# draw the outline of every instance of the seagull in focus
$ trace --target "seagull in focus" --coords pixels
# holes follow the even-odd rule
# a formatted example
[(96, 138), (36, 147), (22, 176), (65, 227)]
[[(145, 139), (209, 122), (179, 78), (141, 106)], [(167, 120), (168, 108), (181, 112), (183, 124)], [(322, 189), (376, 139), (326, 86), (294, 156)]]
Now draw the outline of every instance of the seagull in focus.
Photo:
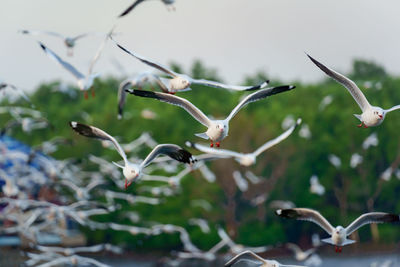
[[(77, 85), (81, 91), (85, 91), (85, 98), (88, 98), (87, 91), (93, 87), (94, 79), (101, 75), (98, 73), (93, 73), (93, 69), (101, 54), (104, 48), (109, 37), (112, 35), (114, 28), (107, 34), (107, 36), (100, 45), (96, 53), (91, 62), (87, 75), (85, 75), (77, 70), (76, 68), (69, 63), (65, 61), (54, 52), (47, 47), (42, 43), (38, 42), (40, 46), (47, 56), (51, 59), (59, 64), (67, 71), (73, 75), (77, 81)], [(94, 96), (94, 92), (92, 88), (92, 91), (92, 96)]]
[(148, 60), (141, 56), (128, 50), (120, 45), (111, 37), (110, 37), (118, 47), (130, 55), (136, 58), (146, 64), (152, 67), (157, 69), (162, 72), (171, 77), (172, 78), (160, 78), (161, 80), (167, 88), (169, 93), (175, 93), (181, 91), (185, 91), (190, 90), (190, 85), (195, 84), (217, 88), (219, 88), (237, 91), (249, 91), (261, 89), (267, 86), (269, 81), (265, 81), (260, 84), (253, 86), (244, 86), (228, 85), (213, 81), (206, 80), (202, 79), (194, 79), (188, 75), (182, 74), (177, 73), (160, 64), (153, 61)]
[(168, 92), (168, 88), (163, 84), (158, 76), (154, 74), (147, 72), (143, 72), (132, 78), (127, 79), (122, 82), (121, 83), (118, 89), (118, 119), (121, 119), (123, 114), (123, 110), (125, 105), (126, 99), (126, 91), (131, 88), (136, 88), (142, 89), (142, 87), (146, 84), (144, 83), (155, 81), (162, 91), (167, 92)]
[(75, 47), (76, 43), (79, 39), (81, 39), (90, 35), (92, 33), (85, 33), (74, 36), (64, 36), (61, 34), (55, 32), (47, 31), (27, 30), (20, 30), (19, 32), (23, 34), (34, 35), (39, 35), (44, 34), (49, 35), (60, 38), (62, 39), (64, 43), (68, 50), (67, 56), (73, 56), (73, 48)]
[(197, 136), (204, 139), (211, 139), (211, 147), (213, 147), (215, 142), (217, 147), (219, 147), (221, 142), (228, 134), (230, 121), (239, 111), (241, 109), (248, 104), (268, 97), (277, 94), (294, 89), (294, 86), (278, 86), (280, 87), (268, 88), (257, 91), (247, 96), (234, 108), (226, 119), (222, 120), (214, 120), (209, 118), (205, 114), (189, 101), (183, 98), (169, 94), (156, 92), (136, 90), (129, 91), (131, 94), (142, 97), (152, 98), (174, 105), (178, 106), (184, 109), (194, 118), (199, 122), (208, 128), (206, 132), (195, 134)]
[(129, 162), (125, 153), (116, 139), (102, 130), (98, 128), (73, 121), (69, 123), (73, 130), (79, 134), (91, 138), (96, 138), (102, 140), (107, 140), (112, 142), (118, 152), (124, 161), (124, 166), (118, 164), (114, 162), (112, 163), (123, 170), (123, 173), (126, 179), (125, 182), (125, 189), (135, 180), (137, 180), (142, 173), (142, 170), (152, 162), (155, 158), (161, 154), (166, 155), (180, 162), (191, 164), (195, 162), (195, 160), (190, 153), (178, 146), (173, 144), (167, 144), (157, 145), (141, 164), (136, 164)]
[[(136, 6), (145, 1), (146, 0), (137, 0), (134, 2), (126, 9), (118, 16), (121, 17), (122, 17), (130, 13)], [(171, 5), (171, 9), (174, 10), (175, 10), (175, 7), (173, 5), (175, 1), (176, 0), (161, 0), (167, 7), (168, 9)]]
[(342, 252), (342, 246), (348, 245), (357, 242), (346, 237), (350, 235), (361, 227), (367, 224), (376, 223), (400, 223), (400, 216), (396, 214), (385, 213), (381, 212), (376, 212), (366, 213), (362, 215), (355, 220), (348, 226), (344, 229), (341, 225), (334, 228), (318, 211), (306, 208), (295, 208), (291, 209), (280, 209), (275, 212), (278, 216), (292, 219), (310, 221), (318, 225), (322, 228), (332, 237), (324, 239), (320, 241), (330, 244), (335, 245), (335, 252)]
[(362, 92), (359, 88), (353, 81), (339, 73), (325, 66), (321, 63), (316, 60), (309, 55), (307, 55), (314, 64), (329, 76), (344, 86), (350, 93), (361, 109), (363, 114), (354, 114), (355, 117), (360, 120), (361, 123), (357, 126), (366, 128), (380, 125), (384, 121), (386, 114), (390, 112), (395, 110), (400, 109), (400, 105), (394, 106), (391, 108), (386, 110), (379, 107), (370, 105), (370, 104)]
[(325, 188), (324, 186), (320, 184), (318, 177), (319, 176), (313, 175), (312, 175), (310, 179), (310, 192), (316, 194), (320, 196), (324, 194), (325, 192)]
[(279, 136), (267, 142), (258, 148), (258, 149), (251, 153), (245, 153), (235, 152), (230, 150), (220, 149), (215, 149), (211, 148), (198, 144), (190, 142), (186, 142), (186, 145), (201, 151), (202, 152), (211, 154), (216, 155), (220, 155), (224, 157), (224, 158), (231, 157), (235, 158), (235, 160), (244, 166), (250, 166), (256, 164), (256, 157), (260, 155), (260, 154), (281, 142), (290, 136), (297, 127), (297, 126), (301, 124), (301, 119), (297, 119), (296, 123), (283, 133)]
[(240, 262), (246, 262), (246, 266), (271, 267), (303, 267), (305, 266), (291, 265), (287, 265), (281, 264), (278, 262), (274, 260), (268, 260), (264, 259), (253, 252), (249, 250), (242, 252), (234, 257), (230, 260), (223, 266), (227, 267), (231, 267), (240, 266), (242, 265), (237, 265), (235, 264), (240, 264)]

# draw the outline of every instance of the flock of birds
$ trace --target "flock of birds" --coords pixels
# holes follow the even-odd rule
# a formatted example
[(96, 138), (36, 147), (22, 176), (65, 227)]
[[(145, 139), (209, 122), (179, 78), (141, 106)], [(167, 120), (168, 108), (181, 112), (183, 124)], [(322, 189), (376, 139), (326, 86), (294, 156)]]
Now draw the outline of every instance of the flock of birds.
[[(99, 74), (94, 72), (94, 67), (109, 39), (122, 51), (167, 76), (163, 77), (153, 73), (142, 73), (121, 83), (118, 92), (118, 119), (122, 118), (127, 94), (145, 98), (152, 98), (182, 108), (208, 129), (204, 132), (195, 134), (199, 138), (210, 140), (210, 146), (187, 141), (186, 146), (204, 153), (196, 156), (176, 144), (159, 144), (146, 133), (129, 144), (120, 144), (117, 139), (100, 128), (75, 121), (69, 123), (72, 130), (85, 137), (99, 139), (105, 147), (114, 147), (122, 158), (121, 162), (109, 162), (93, 155), (89, 155), (89, 160), (100, 167), (100, 172), (86, 172), (78, 165), (68, 160), (60, 161), (44, 156), (53, 153), (60, 144), (69, 144), (69, 140), (59, 137), (45, 142), (39, 147), (27, 153), (9, 151), (2, 145), (1, 166), (12, 161), (13, 169), (0, 169), (0, 176), (5, 182), (2, 188), (3, 196), (0, 201), (5, 206), (0, 214), (1, 219), (9, 221), (10, 225), (1, 227), (0, 232), (8, 234), (18, 233), (26, 237), (38, 253), (29, 252), (25, 264), (29, 266), (52, 266), (64, 264), (108, 266), (93, 259), (76, 254), (83, 252), (109, 251), (121, 254), (121, 248), (106, 244), (83, 248), (44, 247), (36, 244), (39, 234), (50, 229), (54, 233), (65, 235), (66, 218), (91, 229), (110, 229), (128, 232), (133, 235), (144, 234), (149, 236), (164, 233), (179, 233), (184, 251), (176, 253), (176, 259), (169, 262), (179, 264), (182, 260), (195, 258), (211, 261), (216, 259), (216, 253), (226, 246), (234, 256), (225, 266), (235, 266), (244, 260), (256, 266), (285, 266), (273, 260), (267, 260), (254, 253), (266, 252), (270, 247), (247, 248), (233, 242), (222, 228), (217, 229), (221, 240), (208, 251), (202, 251), (193, 244), (185, 228), (169, 224), (153, 224), (148, 227), (141, 227), (112, 223), (99, 223), (89, 218), (95, 215), (108, 214), (120, 208), (115, 200), (124, 200), (131, 204), (142, 203), (156, 205), (160, 203), (160, 199), (107, 190), (98, 188), (108, 183), (103, 176), (108, 175), (118, 187), (127, 189), (134, 181), (165, 181), (165, 186), (140, 188), (157, 196), (171, 196), (184, 176), (195, 169), (199, 170), (208, 181), (215, 181), (215, 176), (205, 165), (206, 161), (233, 157), (239, 164), (247, 167), (255, 164), (257, 156), (289, 137), (301, 123), (301, 119), (294, 120), (285, 132), (262, 145), (255, 152), (245, 153), (219, 148), (222, 140), (228, 136), (230, 122), (241, 109), (251, 103), (294, 90), (296, 86), (288, 85), (267, 88), (269, 80), (250, 86), (229, 85), (204, 79), (195, 79), (187, 75), (178, 73), (152, 60), (147, 59), (124, 47), (114, 40), (114, 27), (102, 41), (91, 62), (88, 72), (84, 74), (40, 41), (39, 46), (48, 57), (74, 76), (78, 88), (87, 96), (90, 89), (94, 97), (93, 81)], [(297, 260), (302, 261), (308, 266), (319, 266), (322, 260), (314, 253), (322, 242), (334, 245), (336, 252), (341, 252), (343, 246), (355, 243), (347, 237), (363, 225), (374, 223), (394, 223), (400, 221), (400, 215), (380, 212), (371, 212), (362, 215), (345, 228), (341, 226), (334, 227), (317, 211), (305, 208), (295, 208), (293, 203), (279, 203), (276, 215), (285, 218), (310, 221), (320, 226), (331, 237), (319, 240), (311, 250), (303, 251), (294, 244), (288, 244), (287, 248), (293, 251)], [(217, 120), (206, 115), (191, 102), (174, 94), (191, 90), (192, 83), (217, 88), (251, 93), (243, 98), (225, 119)], [(345, 87), (350, 93), (363, 112), (355, 117), (361, 121), (358, 127), (380, 126), (388, 112), (400, 109), (400, 104), (387, 110), (370, 104), (362, 92), (353, 81), (307, 55), (318, 68)], [(51, 126), (41, 113), (37, 111), (24, 91), (11, 83), (0, 81), (0, 90), (13, 89), (31, 105), (32, 109), (19, 107), (2, 107), (1, 113), (7, 112), (14, 118), (1, 130), (2, 137), (15, 126), (21, 125), (24, 132), (29, 133), (34, 130)], [(44, 186), (47, 182), (47, 176), (55, 182), (55, 190), (60, 192), (69, 191), (73, 196), (63, 196), (62, 202), (73, 202), (67, 205), (46, 201), (29, 199), (25, 193), (32, 190), (32, 183)], [(87, 33), (72, 37), (65, 37), (58, 33), (43, 31), (21, 30), (22, 34), (37, 36), (45, 34), (61, 38), (68, 50), (68, 55), (72, 56), (77, 41), (91, 34)], [(143, 144), (153, 148), (144, 160), (128, 157), (127, 153), (138, 150)], [(319, 182), (317, 175), (310, 178), (310, 192), (323, 196), (325, 189)], [(188, 164), (182, 171), (172, 177), (148, 175), (159, 168), (175, 174), (179, 163)], [(192, 218), (189, 223), (198, 226), (205, 234), (211, 230), (204, 219)], [(246, 184), (240, 172), (235, 172), (233, 176), (239, 188), (246, 191)], [(137, 0), (119, 16), (126, 16), (145, 0)], [(141, 90), (145, 85), (154, 82), (162, 92)], [(354, 154), (349, 165), (354, 167), (362, 162), (362, 156)], [(133, 212), (125, 214), (134, 224), (140, 220), (140, 216)], [(332, 154), (329, 159), (333, 166), (340, 166), (341, 160)], [(108, 203), (101, 203), (91, 199), (98, 194), (104, 195)], [(249, 171), (245, 173), (249, 181), (256, 183), (259, 178)], [(377, 144), (376, 137), (363, 143), (364, 149)], [(36, 166), (29, 169), (18, 168), (27, 162), (36, 162)], [(198, 200), (197, 204), (207, 210), (208, 201)], [(174, 0), (162, 0), (166, 6), (172, 7)], [(330, 103), (330, 99), (324, 99), (319, 110)], [(122, 169), (125, 182), (121, 181), (118, 169)]]

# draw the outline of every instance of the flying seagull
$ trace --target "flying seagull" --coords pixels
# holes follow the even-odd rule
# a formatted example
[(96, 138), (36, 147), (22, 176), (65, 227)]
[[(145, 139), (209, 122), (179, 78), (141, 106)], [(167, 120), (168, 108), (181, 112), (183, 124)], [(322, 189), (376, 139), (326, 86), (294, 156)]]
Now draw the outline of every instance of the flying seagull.
[(146, 82), (148, 82), (155, 81), (162, 91), (163, 90), (164, 92), (168, 92), (168, 88), (163, 84), (158, 76), (154, 74), (146, 72), (143, 73), (141, 73), (133, 78), (127, 79), (122, 82), (121, 83), (118, 89), (118, 119), (121, 119), (123, 114), (123, 110), (125, 105), (126, 99), (126, 90), (132, 87), (137, 87), (142, 90), (142, 88)]
[[(145, 1), (146, 0), (137, 0), (132, 4), (119, 15), (119, 17), (122, 17), (126, 15), (132, 11), (137, 5)], [(176, 1), (174, 0), (161, 0), (167, 7), (170, 6), (171, 6), (173, 10), (175, 10), (174, 6), (172, 4)]]
[(261, 146), (255, 151), (251, 153), (242, 153), (229, 150), (220, 149), (220, 150), (215, 149), (211, 148), (198, 144), (190, 142), (186, 142), (187, 146), (200, 150), (202, 152), (212, 154), (217, 156), (219, 155), (223, 157), (232, 157), (242, 165), (245, 166), (250, 166), (256, 163), (256, 157), (273, 146), (279, 143), (284, 140), (293, 133), (297, 126), (301, 123), (301, 119), (298, 119), (295, 125), (291, 127), (282, 134), (274, 139), (267, 142)]
[(12, 84), (5, 82), (1, 80), (0, 81), (0, 93), (3, 90), (7, 90), (5, 89), (10, 88), (16, 92), (23, 98), (28, 102), (30, 103), (33, 108), (34, 106), (30, 99), (25, 93), (22, 89)]
[[(242, 252), (234, 257), (225, 264), (225, 267), (233, 267), (240, 262), (248, 262), (249, 264), (244, 265), (246, 266), (250, 266), (269, 267), (299, 267), (301, 266), (293, 265), (284, 265), (274, 260), (268, 260), (264, 259), (253, 252), (248, 250)], [(240, 266), (242, 265), (237, 265)]]
[(213, 120), (209, 118), (200, 110), (189, 101), (183, 98), (169, 94), (156, 92), (137, 90), (128, 90), (128, 92), (137, 96), (152, 98), (178, 106), (184, 109), (199, 122), (208, 128), (206, 132), (196, 134), (198, 137), (211, 140), (211, 147), (213, 147), (215, 141), (217, 147), (220, 147), (220, 141), (224, 139), (228, 134), (230, 121), (239, 111), (242, 108), (248, 104), (268, 97), (280, 93), (294, 89), (296, 86), (278, 86), (280, 87), (268, 88), (257, 91), (247, 96), (234, 108), (226, 119), (222, 120)]
[(265, 81), (258, 85), (252, 86), (244, 86), (228, 85), (213, 81), (206, 80), (202, 79), (194, 79), (188, 75), (182, 74), (177, 73), (160, 64), (153, 61), (148, 60), (141, 56), (135, 53), (130, 51), (123, 47), (119, 44), (111, 37), (110, 37), (118, 47), (130, 55), (136, 58), (146, 64), (152, 67), (157, 69), (162, 72), (171, 77), (172, 78), (160, 78), (167, 88), (170, 93), (175, 93), (179, 91), (190, 90), (190, 84), (196, 84), (218, 88), (220, 88), (238, 91), (248, 91), (261, 89), (266, 87), (269, 81)]
[(295, 208), (291, 209), (279, 209), (275, 212), (277, 216), (293, 219), (309, 221), (315, 223), (325, 230), (331, 237), (330, 238), (322, 239), (323, 242), (335, 245), (335, 252), (342, 252), (342, 246), (348, 245), (356, 242), (355, 241), (347, 238), (347, 237), (359, 228), (367, 224), (375, 223), (396, 222), (400, 222), (400, 216), (396, 214), (392, 214), (380, 212), (373, 212), (364, 214), (359, 217), (355, 220), (348, 226), (344, 229), (342, 226), (338, 226), (335, 228), (317, 211), (311, 209), (305, 208)]
[[(108, 34), (101, 44), (91, 62), (88, 72), (86, 76), (80, 72), (73, 66), (69, 63), (65, 61), (61, 58), (54, 52), (44, 45), (43, 43), (39, 42), (40, 46), (49, 58), (60, 64), (63, 68), (69, 72), (76, 78), (78, 86), (80, 90), (85, 92), (85, 98), (87, 98), (87, 92), (93, 85), (94, 79), (98, 77), (100, 73), (93, 73), (93, 69), (95, 64), (99, 58), (105, 46), (106, 42), (111, 35), (114, 29), (114, 27)], [(92, 94), (94, 97), (94, 92), (92, 89)]]
[(161, 154), (166, 155), (180, 162), (191, 164), (195, 162), (195, 160), (190, 153), (183, 149), (177, 145), (171, 144), (165, 144), (157, 145), (141, 164), (136, 164), (129, 162), (125, 153), (115, 138), (108, 134), (104, 131), (98, 128), (80, 123), (71, 120), (70, 125), (72, 129), (81, 135), (92, 138), (96, 138), (102, 140), (106, 140), (111, 141), (120, 155), (124, 161), (124, 166), (118, 164), (114, 162), (112, 163), (123, 170), (123, 174), (126, 178), (125, 183), (125, 190), (133, 181), (138, 179), (142, 173), (142, 170), (152, 162), (155, 158)]
[(364, 126), (366, 128), (380, 125), (383, 121), (385, 119), (386, 113), (399, 109), (400, 109), (400, 105), (393, 106), (392, 108), (386, 110), (379, 107), (370, 105), (370, 104), (362, 92), (359, 88), (353, 81), (341, 74), (325, 66), (307, 54), (313, 63), (329, 76), (344, 86), (350, 93), (361, 109), (363, 114), (354, 114), (355, 117), (360, 120), (361, 123), (357, 126), (360, 127)]
[(67, 55), (72, 57), (73, 53), (73, 49), (75, 46), (77, 41), (82, 38), (86, 37), (92, 33), (85, 33), (74, 36), (64, 36), (61, 34), (56, 32), (48, 31), (28, 30), (20, 30), (19, 32), (23, 34), (35, 35), (39, 35), (44, 34), (49, 35), (60, 38), (62, 39), (64, 43), (67, 48)]

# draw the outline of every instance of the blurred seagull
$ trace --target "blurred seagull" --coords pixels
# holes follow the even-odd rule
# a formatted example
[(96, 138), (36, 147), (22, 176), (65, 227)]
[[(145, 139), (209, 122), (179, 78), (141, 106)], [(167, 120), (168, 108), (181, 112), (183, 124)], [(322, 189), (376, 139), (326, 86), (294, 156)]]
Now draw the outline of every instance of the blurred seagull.
[(386, 113), (399, 109), (400, 109), (400, 105), (398, 105), (386, 110), (376, 106), (371, 106), (366, 98), (362, 92), (354, 82), (348, 78), (333, 70), (325, 66), (313, 58), (309, 55), (307, 55), (313, 63), (329, 76), (344, 86), (350, 93), (361, 109), (362, 113), (361, 115), (355, 114), (353, 115), (362, 122), (357, 126), (360, 127), (364, 126), (366, 128), (380, 125), (383, 121), (385, 119)]
[(19, 32), (23, 34), (36, 35), (44, 34), (54, 36), (63, 39), (64, 43), (68, 50), (67, 56), (72, 56), (73, 54), (73, 49), (75, 46), (77, 41), (82, 38), (86, 37), (92, 33), (86, 33), (80, 34), (76, 36), (72, 36), (68, 37), (69, 36), (64, 36), (58, 33), (49, 31), (41, 31), (33, 30), (35, 31), (29, 30), (20, 30)]
[[(113, 34), (114, 27), (108, 34), (99, 47), (97, 51), (90, 64), (88, 72), (86, 76), (80, 72), (73, 66), (69, 63), (65, 61), (61, 58), (54, 52), (45, 46), (43, 43), (39, 42), (40, 46), (49, 58), (60, 64), (63, 68), (69, 72), (76, 78), (78, 87), (81, 91), (85, 91), (85, 98), (87, 98), (87, 92), (93, 85), (94, 79), (101, 75), (98, 73), (93, 73), (94, 65), (98, 60), (102, 52), (109, 37)], [(94, 96), (94, 92), (92, 88), (92, 96)]]
[(194, 79), (187, 75), (177, 73), (160, 64), (146, 59), (128, 50), (120, 45), (111, 37), (110, 38), (114, 41), (117, 46), (127, 53), (141, 61), (146, 64), (163, 72), (167, 75), (173, 78), (169, 79), (165, 78), (160, 78), (168, 90), (169, 93), (175, 93), (179, 91), (188, 90), (191, 84), (197, 84), (216, 88), (220, 88), (237, 91), (245, 91), (256, 90), (264, 88), (267, 86), (269, 81), (265, 81), (259, 85), (251, 86), (242, 86), (228, 85), (213, 81), (206, 80), (202, 79)]
[(280, 209), (275, 212), (278, 216), (292, 219), (310, 221), (318, 225), (326, 231), (332, 237), (320, 240), (323, 242), (335, 245), (335, 252), (342, 252), (342, 246), (348, 245), (357, 242), (346, 237), (351, 234), (359, 228), (367, 224), (376, 223), (383, 223), (387, 222), (396, 223), (400, 222), (400, 216), (396, 214), (392, 214), (380, 212), (373, 212), (364, 214), (359, 217), (351, 223), (348, 227), (344, 228), (342, 226), (338, 226), (335, 228), (317, 211), (311, 209), (305, 208), (295, 208), (291, 209)]
[(237, 263), (241, 262), (241, 261), (250, 263), (251, 264), (246, 264), (246, 266), (250, 266), (269, 267), (300, 267), (302, 266), (292, 265), (284, 265), (274, 260), (268, 260), (264, 259), (253, 252), (248, 250), (242, 252), (234, 257), (230, 260), (223, 266), (228, 267), (234, 267)]
[(341, 159), (337, 156), (333, 154), (330, 154), (328, 157), (329, 162), (336, 168), (339, 169), (341, 165)]
[(126, 99), (126, 90), (130, 89), (132, 87), (136, 87), (140, 89), (142, 89), (142, 88), (146, 82), (150, 82), (155, 81), (158, 85), (164, 92), (168, 92), (168, 88), (163, 84), (158, 76), (154, 74), (148, 72), (144, 72), (132, 78), (127, 79), (122, 82), (121, 83), (118, 89), (118, 119), (121, 119), (123, 114), (123, 110), (125, 105)]
[(30, 99), (25, 93), (22, 89), (12, 84), (4, 82), (5, 81), (0, 80), (0, 91), (4, 90), (8, 88), (10, 88), (16, 92), (25, 100), (31, 104), (32, 107), (33, 105)]
[(152, 151), (145, 159), (140, 165), (129, 162), (125, 153), (118, 142), (111, 136), (102, 130), (98, 128), (80, 123), (79, 122), (71, 121), (70, 125), (72, 129), (81, 135), (91, 138), (96, 138), (98, 139), (111, 141), (120, 155), (124, 161), (124, 166), (118, 164), (114, 162), (113, 163), (120, 168), (123, 169), (123, 173), (126, 179), (125, 182), (125, 189), (135, 180), (142, 174), (142, 170), (152, 162), (155, 158), (161, 154), (164, 154), (178, 161), (190, 164), (194, 163), (195, 160), (190, 153), (178, 146), (173, 144), (167, 144), (157, 145)]
[(321, 196), (322, 195), (325, 193), (325, 189), (323, 185), (321, 185), (319, 181), (318, 176), (314, 175), (312, 175), (312, 177), (310, 179), (310, 192)]
[(287, 242), (286, 247), (294, 253), (294, 256), (297, 261), (304, 261), (312, 255), (316, 250), (316, 248), (314, 247), (304, 251), (297, 245), (293, 243), (288, 243)]
[[(122, 17), (130, 13), (136, 6), (145, 1), (146, 0), (137, 0), (132, 4), (125, 10), (118, 16), (121, 17)], [(173, 3), (176, 1), (174, 0), (161, 0), (167, 7), (167, 9), (170, 5), (174, 11), (175, 9)]]
[(163, 102), (178, 106), (184, 109), (199, 122), (208, 128), (206, 132), (195, 134), (197, 136), (204, 139), (211, 139), (211, 147), (213, 147), (215, 141), (217, 147), (219, 147), (221, 142), (228, 134), (230, 121), (239, 111), (242, 108), (248, 104), (268, 97), (277, 94), (294, 89), (296, 86), (280, 86), (278, 87), (262, 89), (247, 96), (234, 108), (226, 119), (222, 120), (214, 120), (209, 118), (205, 114), (189, 101), (183, 98), (176, 96), (170, 94), (137, 90), (132, 90), (128, 92), (137, 96), (157, 99)]
[(356, 153), (355, 153), (353, 154), (352, 155), (350, 160), (350, 164), (351, 168), (355, 168), (360, 164), (363, 162), (363, 158), (360, 154)]
[(363, 141), (362, 146), (364, 150), (366, 150), (370, 147), (373, 146), (377, 146), (379, 144), (379, 140), (376, 132), (375, 132), (371, 134)]
[(258, 148), (258, 149), (251, 153), (244, 153), (236, 152), (229, 150), (221, 149), (219, 150), (211, 148), (198, 144), (190, 142), (186, 142), (187, 146), (200, 150), (202, 152), (216, 155), (220, 155), (224, 157), (232, 157), (243, 166), (250, 166), (256, 164), (256, 157), (265, 151), (281, 142), (291, 135), (296, 128), (301, 122), (301, 119), (297, 119), (296, 123), (293, 125), (281, 135), (267, 142)]

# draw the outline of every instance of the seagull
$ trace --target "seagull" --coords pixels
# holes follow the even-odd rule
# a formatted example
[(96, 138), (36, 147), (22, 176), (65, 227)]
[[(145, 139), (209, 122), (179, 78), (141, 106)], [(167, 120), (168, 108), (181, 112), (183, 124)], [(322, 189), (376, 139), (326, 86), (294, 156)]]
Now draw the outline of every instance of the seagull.
[(173, 94), (179, 91), (185, 91), (190, 90), (190, 85), (195, 84), (213, 87), (216, 88), (220, 88), (237, 91), (249, 91), (261, 89), (267, 87), (269, 80), (265, 81), (258, 85), (252, 86), (244, 86), (228, 85), (213, 81), (206, 80), (202, 79), (194, 79), (188, 75), (182, 74), (177, 73), (160, 64), (153, 61), (148, 60), (141, 56), (128, 50), (120, 45), (111, 37), (110, 37), (114, 42), (117, 46), (130, 55), (136, 58), (146, 64), (152, 67), (157, 69), (162, 72), (171, 77), (172, 78), (160, 78), (161, 80), (167, 88), (169, 93)]
[(187, 146), (200, 150), (202, 152), (216, 155), (220, 155), (224, 157), (232, 157), (243, 166), (250, 166), (256, 164), (256, 157), (265, 151), (284, 140), (293, 133), (297, 126), (301, 123), (301, 119), (298, 119), (296, 123), (282, 134), (279, 136), (267, 142), (261, 146), (255, 151), (251, 153), (247, 153), (233, 152), (235, 151), (221, 149), (219, 150), (211, 148), (198, 144), (190, 142), (186, 142)]
[(234, 257), (230, 260), (223, 266), (227, 267), (234, 266), (238, 263), (242, 261), (248, 262), (251, 264), (246, 264), (246, 266), (250, 266), (269, 267), (299, 267), (301, 266), (293, 265), (284, 265), (274, 260), (268, 260), (264, 259), (253, 252), (248, 250), (242, 252)]
[(359, 155), (361, 154), (355, 153), (353, 154), (352, 155), (350, 161), (350, 166), (351, 168), (355, 168), (360, 164), (363, 162), (363, 156)]
[(1, 80), (0, 81), (0, 91), (4, 90), (8, 88), (10, 88), (15, 91), (23, 98), (33, 106), (33, 105), (30, 99), (25, 93), (22, 89), (12, 84), (5, 82)]
[(364, 126), (366, 128), (380, 125), (384, 120), (387, 113), (395, 110), (400, 109), (400, 105), (393, 106), (392, 108), (386, 110), (376, 106), (371, 106), (370, 104), (362, 92), (354, 82), (348, 78), (337, 72), (325, 66), (313, 58), (309, 55), (307, 55), (313, 63), (329, 76), (344, 86), (350, 93), (361, 109), (362, 113), (361, 115), (355, 114), (353, 115), (362, 122), (357, 126), (360, 127)]
[[(61, 58), (54, 52), (47, 47), (42, 43), (38, 42), (40, 46), (49, 58), (60, 64), (60, 65), (74, 76), (77, 80), (77, 84), (80, 90), (85, 92), (85, 98), (87, 98), (87, 92), (93, 85), (94, 79), (101, 75), (98, 73), (93, 73), (93, 69), (95, 64), (99, 58), (105, 46), (106, 42), (113, 32), (114, 28), (107, 34), (107, 37), (103, 40), (91, 62), (88, 72), (86, 76), (80, 72), (73, 66), (69, 63), (65, 61)], [(94, 92), (92, 89), (92, 94), (94, 97)]]
[(320, 196), (324, 194), (325, 192), (325, 187), (321, 184), (320, 183), (317, 175), (312, 175), (310, 179), (310, 192), (316, 194)]
[(363, 141), (362, 146), (364, 150), (366, 150), (370, 148), (372, 146), (378, 146), (379, 142), (379, 140), (376, 132), (375, 132), (371, 134)]
[(168, 88), (163, 84), (158, 76), (154, 74), (147, 72), (143, 72), (145, 73), (141, 73), (133, 78), (131, 78), (127, 79), (122, 82), (121, 83), (118, 89), (118, 119), (121, 119), (123, 114), (123, 110), (125, 105), (126, 99), (126, 90), (127, 90), (132, 87), (138, 87), (140, 90), (144, 85), (147, 82), (155, 81), (162, 91), (167, 92), (168, 92)]
[(120, 155), (124, 161), (124, 166), (118, 164), (114, 162), (112, 163), (123, 170), (123, 174), (126, 178), (125, 183), (125, 189), (135, 180), (142, 174), (142, 170), (152, 162), (155, 158), (161, 154), (164, 154), (178, 161), (190, 164), (194, 163), (195, 161), (191, 154), (177, 145), (171, 144), (165, 144), (157, 145), (152, 151), (145, 159), (140, 165), (129, 162), (125, 153), (116, 139), (102, 130), (98, 128), (80, 123), (71, 120), (70, 125), (72, 129), (81, 135), (91, 138), (96, 138), (98, 139), (111, 141)]
[(174, 105), (176, 105), (184, 109), (199, 122), (208, 128), (206, 132), (195, 134), (197, 136), (204, 139), (211, 139), (211, 147), (213, 147), (215, 142), (218, 148), (220, 145), (220, 141), (224, 139), (228, 134), (230, 121), (239, 111), (242, 108), (248, 104), (268, 97), (277, 94), (294, 89), (296, 86), (278, 86), (280, 87), (268, 88), (257, 91), (247, 96), (234, 108), (226, 119), (222, 120), (213, 120), (209, 118), (200, 110), (189, 101), (183, 98), (169, 94), (164, 93), (136, 90), (128, 90), (128, 92), (137, 96), (152, 98)]
[[(118, 16), (121, 17), (122, 17), (126, 15), (132, 11), (136, 6), (146, 0), (137, 0), (132, 4)], [(167, 7), (170, 6), (171, 6), (173, 10), (175, 10), (174, 6), (172, 4), (176, 1), (174, 0), (161, 0)]]
[(291, 209), (279, 209), (275, 211), (276, 215), (286, 218), (309, 221), (313, 222), (317, 224), (322, 228), (332, 237), (324, 239), (320, 241), (330, 244), (335, 245), (335, 252), (342, 252), (342, 246), (348, 245), (357, 242), (346, 237), (351, 234), (359, 228), (367, 224), (375, 223), (396, 222), (400, 222), (400, 216), (396, 214), (385, 213), (381, 212), (373, 212), (364, 214), (359, 217), (355, 220), (348, 226), (344, 229), (342, 226), (338, 226), (335, 228), (317, 211), (311, 209), (305, 208), (295, 208)]
[(63, 39), (64, 43), (68, 50), (67, 56), (73, 56), (73, 49), (75, 46), (77, 41), (82, 38), (86, 37), (91, 34), (90, 33), (86, 33), (80, 34), (76, 36), (64, 36), (61, 34), (55, 32), (47, 31), (27, 30), (20, 30), (19, 32), (23, 34), (36, 35), (44, 34), (54, 36)]
[(304, 261), (312, 255), (316, 250), (316, 248), (314, 247), (304, 251), (297, 245), (293, 243), (288, 243), (286, 244), (286, 248), (287, 248), (293, 252), (296, 260), (299, 261)]

